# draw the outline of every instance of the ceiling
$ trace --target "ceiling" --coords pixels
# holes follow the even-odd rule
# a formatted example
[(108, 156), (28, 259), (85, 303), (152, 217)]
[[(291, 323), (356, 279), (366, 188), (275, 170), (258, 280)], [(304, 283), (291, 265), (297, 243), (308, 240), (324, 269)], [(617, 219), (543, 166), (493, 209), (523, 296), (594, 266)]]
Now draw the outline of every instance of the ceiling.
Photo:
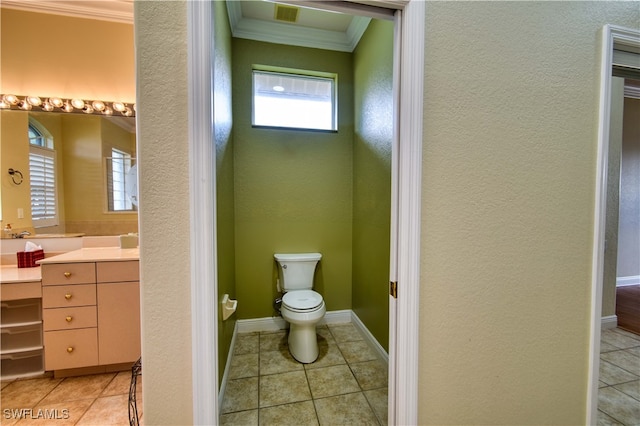
[[(283, 5), (268, 1), (227, 1), (228, 15), (233, 36), (237, 37), (269, 42), (350, 52), (354, 49), (372, 18), (348, 15), (337, 12), (307, 8), (298, 8), (296, 21), (294, 23), (276, 19), (276, 9)], [(2, 0), (2, 7), (7, 8), (118, 22), (125, 23), (133, 23), (133, 0)]]

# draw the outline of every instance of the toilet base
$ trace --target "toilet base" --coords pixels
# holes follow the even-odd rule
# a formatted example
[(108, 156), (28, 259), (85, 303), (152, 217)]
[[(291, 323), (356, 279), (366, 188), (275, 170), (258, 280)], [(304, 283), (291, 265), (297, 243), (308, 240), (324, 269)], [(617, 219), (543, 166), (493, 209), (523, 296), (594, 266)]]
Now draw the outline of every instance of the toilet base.
[(290, 326), (288, 341), (289, 350), (294, 359), (302, 363), (313, 363), (318, 357), (319, 352), (316, 332), (316, 324), (304, 325), (291, 323)]

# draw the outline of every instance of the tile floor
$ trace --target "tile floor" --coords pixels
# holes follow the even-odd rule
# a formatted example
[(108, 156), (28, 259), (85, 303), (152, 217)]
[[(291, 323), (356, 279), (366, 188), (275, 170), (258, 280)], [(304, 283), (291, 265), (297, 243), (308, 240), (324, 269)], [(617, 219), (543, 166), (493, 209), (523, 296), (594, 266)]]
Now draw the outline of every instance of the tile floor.
[(374, 350), (369, 347), (355, 326), (348, 323), (324, 325), (317, 327), (320, 353), (318, 360), (310, 364), (300, 364), (292, 358), (288, 351), (286, 331), (238, 334), (221, 411), (220, 425), (342, 425), (352, 424), (365, 425), (387, 425), (387, 365)]
[(618, 328), (603, 331), (601, 335), (600, 378), (598, 397), (598, 425), (623, 425), (627, 426), (640, 425), (640, 336)]
[[(63, 378), (46, 377), (2, 382), (0, 403), (2, 410), (0, 414), (0, 425), (53, 425), (57, 426), (76, 425), (129, 425), (128, 410), (129, 387), (131, 382), (131, 370), (127, 371)], [(137, 401), (139, 418), (142, 425), (142, 397), (141, 376), (139, 376), (137, 386)]]

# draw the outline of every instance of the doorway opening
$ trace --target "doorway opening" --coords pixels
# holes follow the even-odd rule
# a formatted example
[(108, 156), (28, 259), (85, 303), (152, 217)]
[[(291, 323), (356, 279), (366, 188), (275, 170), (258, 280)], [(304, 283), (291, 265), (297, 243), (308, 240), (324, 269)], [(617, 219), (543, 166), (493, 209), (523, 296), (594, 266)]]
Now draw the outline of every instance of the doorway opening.
[[(395, 76), (398, 142), (394, 148), (394, 187), (392, 204), (395, 233), (390, 250), (397, 255), (391, 269), (392, 281), (398, 282), (398, 298), (390, 300), (390, 321), (389, 364), (389, 424), (415, 424), (417, 419), (418, 301), (419, 277), (421, 166), (424, 53), (424, 2), (414, 1), (375, 2), (379, 7), (395, 10)], [(192, 232), (191, 246), (193, 271), (191, 282), (193, 361), (193, 416), (195, 423), (214, 424), (218, 420), (217, 394), (218, 374), (217, 368), (218, 342), (216, 322), (218, 317), (216, 248), (215, 197), (215, 159), (211, 142), (215, 131), (210, 124), (213, 114), (211, 90), (216, 71), (212, 67), (212, 48), (214, 37), (211, 2), (188, 2), (189, 73), (190, 141), (191, 197), (192, 227), (198, 232)], [(362, 12), (363, 5), (344, 1), (343, 6), (354, 9), (354, 14)], [(324, 4), (313, 2), (317, 6)]]

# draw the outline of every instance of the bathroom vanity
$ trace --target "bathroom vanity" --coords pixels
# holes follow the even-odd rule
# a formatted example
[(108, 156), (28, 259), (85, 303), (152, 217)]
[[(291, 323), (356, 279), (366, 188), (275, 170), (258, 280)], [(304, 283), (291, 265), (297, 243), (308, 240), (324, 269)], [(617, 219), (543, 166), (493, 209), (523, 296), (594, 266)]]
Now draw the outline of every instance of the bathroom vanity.
[(51, 371), (60, 376), (105, 371), (113, 371), (130, 367), (140, 356), (140, 313), (139, 250), (114, 247), (100, 247), (79, 249), (44, 259), (38, 262), (42, 266), (34, 268), (2, 267), (2, 378), (23, 377)]

